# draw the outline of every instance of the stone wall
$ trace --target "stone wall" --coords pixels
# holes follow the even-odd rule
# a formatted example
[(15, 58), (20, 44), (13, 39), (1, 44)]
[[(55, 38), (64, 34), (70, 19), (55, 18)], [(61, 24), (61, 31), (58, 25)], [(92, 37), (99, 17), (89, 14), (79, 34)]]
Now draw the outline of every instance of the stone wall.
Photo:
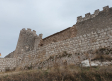
[(14, 58), (0, 58), (0, 72), (5, 72), (7, 70), (14, 70), (12, 69), (16, 68), (16, 59)]
[(54, 42), (62, 41), (68, 39), (72, 37), (75, 37), (76, 35), (76, 29), (75, 25), (66, 29), (56, 33), (43, 39), (41, 44), (39, 45), (46, 45), (51, 43)]
[(80, 36), (75, 37), (73, 38), (58, 42), (47, 45), (47, 50), (46, 48), (47, 53), (46, 51), (46, 56), (57, 55), (55, 54), (60, 54), (64, 51), (67, 51), (67, 53), (74, 54), (78, 52), (81, 52), (82, 53), (89, 50), (95, 50), (100, 48), (109, 47), (112, 45), (111, 42), (112, 44), (112, 28), (109, 27), (101, 30), (97, 30), (96, 32), (91, 32), (91, 33)]
[[(20, 66), (30, 66), (31, 64), (36, 65), (37, 63), (37, 65), (42, 62), (44, 62), (51, 56), (59, 55), (63, 53), (65, 50), (68, 53), (74, 55), (70, 57), (72, 58), (67, 58), (65, 59), (69, 59), (70, 62), (73, 61), (77, 62), (78, 58), (76, 54), (77, 53), (81, 53), (86, 52), (90, 50), (93, 50), (94, 51), (100, 48), (109, 47), (111, 47), (112, 49), (112, 27), (110, 27), (103, 29), (95, 31), (97, 32), (92, 32), (88, 34), (86, 34), (79, 36), (64, 40), (64, 41), (55, 42), (39, 48), (35, 50), (31, 51), (28, 52), (20, 55), (19, 57), (21, 58), (21, 62)], [(80, 55), (82, 60), (83, 59), (86, 57), (84, 55)]]
[[(17, 59), (17, 63), (16, 61), (17, 67), (27, 68), (25, 67), (35, 66), (37, 67), (44, 63), (44, 64), (48, 65), (45, 63), (50, 62), (52, 65), (52, 60), (47, 60), (51, 57), (50, 56), (60, 55), (65, 51), (70, 54), (72, 54), (72, 56), (70, 57), (65, 57), (61, 58), (64, 60), (65, 58), (69, 63), (73, 61), (77, 62), (78, 58), (76, 53), (80, 53), (81, 59), (84, 59), (85, 57), (83, 54), (83, 52), (88, 52), (86, 51), (92, 50), (94, 51), (100, 48), (102, 48), (107, 47), (112, 48), (112, 8), (110, 8), (107, 6), (103, 8), (103, 11), (96, 10), (94, 14), (91, 15), (90, 13), (86, 14), (84, 18), (80, 17), (77, 18), (77, 23), (71, 27), (68, 28), (60, 32), (54, 34), (43, 39), (42, 40), (42, 35), (41, 33), (38, 37), (36, 34), (36, 31), (31, 31), (31, 29), (26, 29), (28, 30), (22, 29), (20, 33), (19, 38), (15, 52), (12, 53), (5, 57), (16, 57)], [(60, 61), (59, 58), (58, 60)]]
[(46, 47), (44, 46), (39, 48), (35, 50), (34, 50), (21, 54), (20, 53), (17, 59), (18, 59), (18, 64), (17, 62), (18, 67), (22, 67), (23, 68), (27, 66), (30, 66), (32, 63), (33, 66), (40, 62), (44, 61), (46, 58), (47, 60), (46, 55)]
[(112, 27), (112, 8), (110, 8), (107, 6), (105, 7), (103, 7), (103, 11), (96, 10), (94, 14), (91, 15), (90, 13), (86, 14), (85, 13), (85, 17), (83, 19), (82, 16), (78, 17), (77, 20), (76, 26), (77, 32), (77, 36), (78, 36), (89, 33), (93, 31), (94, 33), (96, 30), (100, 30), (108, 27)]

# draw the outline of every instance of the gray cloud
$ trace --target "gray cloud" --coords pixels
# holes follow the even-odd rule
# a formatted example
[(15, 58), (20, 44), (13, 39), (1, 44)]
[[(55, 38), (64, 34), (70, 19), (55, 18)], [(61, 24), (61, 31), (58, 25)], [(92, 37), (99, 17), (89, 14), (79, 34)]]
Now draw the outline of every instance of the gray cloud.
[(99, 0), (0, 0), (0, 51), (3, 57), (9, 53), (15, 50), (19, 35), (20, 30), (23, 28), (30, 28), (37, 31), (37, 34), (43, 33), (43, 37), (46, 37), (52, 34), (60, 31), (75, 24), (76, 22), (76, 18), (81, 15), (83, 16), (87, 13), (89, 12), (94, 13), (94, 10), (98, 9), (102, 10), (102, 7), (109, 5), (111, 8), (112, 6), (112, 1), (110, 0), (103, 0), (105, 1)]

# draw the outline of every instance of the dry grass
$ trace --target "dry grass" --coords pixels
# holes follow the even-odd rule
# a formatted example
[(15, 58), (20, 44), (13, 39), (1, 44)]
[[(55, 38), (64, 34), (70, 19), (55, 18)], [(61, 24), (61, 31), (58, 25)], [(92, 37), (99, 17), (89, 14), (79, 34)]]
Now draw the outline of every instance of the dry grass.
[(45, 70), (31, 70), (18, 73), (13, 75), (14, 76), (8, 75), (7, 75), (0, 77), (0, 81), (112, 81), (112, 66), (104, 67), (92, 67), (92, 71), (91, 72), (89, 67), (86, 68), (86, 67), (81, 70), (81, 68), (77, 66), (73, 65), (65, 65), (63, 66), (55, 66), (49, 69)]
[(90, 60), (92, 61), (96, 60), (103, 61), (111, 61), (112, 59), (112, 57), (109, 55), (97, 55), (92, 59)]

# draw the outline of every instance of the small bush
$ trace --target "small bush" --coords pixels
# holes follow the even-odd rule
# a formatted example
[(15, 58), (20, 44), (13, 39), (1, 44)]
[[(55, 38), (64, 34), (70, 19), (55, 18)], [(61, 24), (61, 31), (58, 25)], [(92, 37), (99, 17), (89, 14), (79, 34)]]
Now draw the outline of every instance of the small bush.
[(6, 67), (5, 69), (7, 71), (5, 72), (10, 71), (10, 67)]
[(25, 69), (31, 70), (33, 68), (32, 64), (29, 66), (25, 66)]

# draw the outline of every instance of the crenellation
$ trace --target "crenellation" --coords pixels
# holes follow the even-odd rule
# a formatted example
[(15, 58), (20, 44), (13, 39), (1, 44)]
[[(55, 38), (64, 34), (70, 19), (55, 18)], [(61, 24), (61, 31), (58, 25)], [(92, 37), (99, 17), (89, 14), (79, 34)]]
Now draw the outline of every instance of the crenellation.
[[(77, 23), (90, 19), (96, 17), (100, 12), (100, 10), (98, 9), (96, 10), (95, 10), (94, 14), (90, 14), (90, 13), (85, 14), (85, 17), (80, 16), (78, 17), (77, 18)], [(103, 6), (103, 11), (108, 11), (109, 10), (109, 6), (105, 6), (104, 8)], [(110, 9), (111, 9), (111, 8), (110, 7)]]
[(21, 30), (25, 31), (27, 29), (24, 28)]
[(108, 10), (109, 10), (109, 6), (105, 6), (104, 8), (103, 6), (103, 11)]
[(85, 15), (85, 19), (84, 20), (90, 19), (91, 15), (92, 14), (88, 13), (86, 14)]
[(82, 16), (78, 16), (80, 17), (77, 17), (77, 22), (79, 22), (83, 21), (83, 20)]
[(33, 31), (33, 32), (36, 36), (36, 31), (34, 30)]
[(42, 39), (43, 34), (39, 34), (39, 38)]
[(95, 10), (94, 14), (95, 16), (99, 14), (100, 10), (98, 9), (96, 10)]
[(94, 14), (89, 13), (85, 14), (85, 17), (80, 16), (78, 17), (77, 18), (77, 23), (80, 22), (93, 18), (97, 15), (98, 15), (100, 11), (99, 10), (98, 8), (97, 10), (95, 10)]
[(31, 31), (31, 29), (29, 28), (27, 28), (27, 31)]

